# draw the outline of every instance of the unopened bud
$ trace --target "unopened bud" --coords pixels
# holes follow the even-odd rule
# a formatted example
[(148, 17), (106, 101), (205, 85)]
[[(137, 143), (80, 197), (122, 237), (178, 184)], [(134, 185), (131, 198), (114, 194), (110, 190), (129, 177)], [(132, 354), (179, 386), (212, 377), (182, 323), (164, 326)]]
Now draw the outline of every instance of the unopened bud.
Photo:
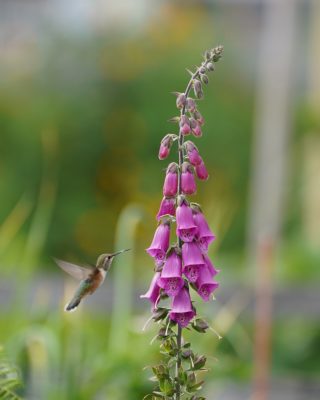
[(196, 79), (193, 81), (193, 85), (195, 96), (199, 99), (203, 98), (203, 94), (201, 81), (197, 79)]
[(210, 62), (207, 64), (207, 67), (208, 71), (214, 71), (215, 68), (214, 63)]
[(204, 84), (208, 84), (209, 82), (208, 76), (204, 74), (201, 75), (201, 80)]
[(182, 115), (180, 119), (180, 123), (179, 124), (180, 128), (180, 132), (184, 135), (189, 135), (187, 134), (191, 133), (191, 129), (190, 122), (187, 116), (186, 115)]
[(222, 56), (223, 50), (223, 46), (220, 45), (218, 46), (213, 49), (212, 50), (211, 58), (212, 56), (212, 61), (217, 62)]
[(186, 97), (184, 93), (180, 93), (177, 98), (176, 103), (177, 108), (182, 109), (186, 104)]
[(192, 121), (192, 126), (191, 124), (192, 129), (192, 133), (197, 137), (201, 137), (202, 136), (202, 132), (200, 123), (196, 120), (193, 117), (192, 119), (191, 117), (190, 122)]
[(178, 182), (178, 165), (175, 163), (170, 163), (166, 171), (166, 175), (163, 187), (163, 195), (167, 197), (175, 196), (177, 194)]
[(202, 160), (203, 161), (199, 153), (198, 149), (194, 143), (190, 141), (186, 141), (184, 144), (190, 163), (195, 166), (201, 164)]
[(188, 162), (184, 162), (181, 167), (181, 189), (183, 194), (190, 195), (195, 193), (196, 191), (196, 184), (194, 174), (194, 170), (190, 163)]
[(161, 160), (167, 158), (170, 152), (170, 149), (172, 145), (173, 141), (172, 135), (171, 134), (167, 134), (162, 140), (160, 146), (158, 157)]
[(204, 162), (201, 163), (195, 167), (197, 176), (200, 180), (207, 180), (209, 176), (208, 172), (205, 166)]
[(202, 65), (199, 70), (200, 73), (202, 74), (206, 73), (206, 67)]
[(199, 122), (200, 125), (203, 125), (204, 123), (204, 119), (202, 115), (199, 113), (201, 112), (195, 111), (194, 115), (193, 113), (195, 119)]
[(191, 113), (194, 113), (196, 110), (196, 104), (193, 98), (188, 97), (187, 100), (186, 106), (187, 110)]

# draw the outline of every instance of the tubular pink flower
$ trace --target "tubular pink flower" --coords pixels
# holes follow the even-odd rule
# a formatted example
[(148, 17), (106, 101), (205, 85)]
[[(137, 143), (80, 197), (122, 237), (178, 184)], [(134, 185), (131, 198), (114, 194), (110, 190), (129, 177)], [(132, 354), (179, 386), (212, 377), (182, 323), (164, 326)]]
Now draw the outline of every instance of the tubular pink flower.
[(174, 249), (167, 258), (161, 273), (161, 276), (158, 281), (158, 285), (165, 291), (168, 296), (176, 296), (185, 283), (182, 277), (182, 265), (181, 258)]
[(144, 295), (140, 295), (140, 298), (145, 298), (147, 299), (151, 302), (152, 306), (153, 311), (157, 306), (160, 296), (160, 288), (158, 284), (158, 280), (160, 276), (160, 272), (157, 272), (153, 277), (150, 286), (148, 290)]
[(171, 308), (171, 312), (169, 314), (170, 319), (178, 323), (182, 327), (186, 327), (195, 315), (195, 311), (193, 310), (191, 301), (189, 291), (185, 286), (179, 292), (173, 299)]
[(157, 220), (161, 220), (159, 219), (164, 215), (170, 215), (175, 216), (175, 198), (168, 198), (164, 197), (161, 202), (159, 210), (157, 216)]
[(202, 163), (196, 166), (196, 171), (197, 177), (201, 180), (207, 180), (209, 176), (209, 175), (205, 166), (204, 162), (202, 160)]
[(178, 237), (185, 242), (192, 242), (195, 236), (197, 228), (193, 220), (192, 210), (183, 200), (182, 204), (177, 207), (176, 212), (176, 221), (177, 227), (176, 232)]
[(184, 162), (182, 165), (181, 182), (181, 189), (183, 194), (188, 194), (190, 195), (195, 193), (196, 191), (196, 184), (194, 175), (193, 168), (188, 162)]
[(207, 267), (212, 277), (213, 276), (214, 276), (219, 273), (219, 272), (220, 271), (215, 268), (207, 254), (203, 254), (203, 259), (204, 257), (205, 264)]
[(186, 143), (185, 141), (185, 146), (190, 163), (195, 166), (201, 164), (203, 161), (196, 146), (195, 146), (193, 142), (189, 141), (187, 141)]
[(169, 247), (170, 231), (170, 224), (166, 222), (167, 223), (161, 223), (157, 228), (154, 235), (153, 240), (149, 248), (146, 250), (151, 257), (153, 257), (157, 266), (161, 266), (165, 259), (166, 253)]
[(207, 252), (209, 244), (215, 239), (215, 236), (210, 229), (210, 228), (203, 214), (199, 211), (194, 213), (193, 217), (194, 221), (197, 226), (197, 230), (196, 237), (198, 240), (200, 249), (205, 252)]
[(183, 272), (190, 282), (195, 282), (198, 278), (200, 274), (200, 270), (205, 266), (205, 262), (202, 255), (201, 250), (195, 242), (185, 243), (182, 246), (183, 271)]
[(195, 284), (198, 293), (204, 301), (209, 301), (212, 293), (219, 285), (219, 283), (212, 280), (212, 276), (206, 264), (200, 271), (199, 276)]
[(169, 197), (174, 196), (177, 194), (178, 184), (178, 165), (175, 163), (170, 163), (168, 167), (166, 173), (166, 175), (163, 187), (163, 195)]

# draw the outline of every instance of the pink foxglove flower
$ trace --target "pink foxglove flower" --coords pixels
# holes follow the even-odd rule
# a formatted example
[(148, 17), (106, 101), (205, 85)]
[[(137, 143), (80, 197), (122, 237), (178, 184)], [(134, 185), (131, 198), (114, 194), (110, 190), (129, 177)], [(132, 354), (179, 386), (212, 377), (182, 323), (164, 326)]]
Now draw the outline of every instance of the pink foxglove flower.
[(187, 162), (184, 162), (181, 167), (181, 189), (183, 194), (190, 195), (195, 193), (196, 191), (196, 185), (193, 167)]
[[(207, 254), (209, 244), (215, 239), (199, 206), (188, 201), (187, 196), (194, 194), (197, 189), (195, 177), (204, 180), (208, 179), (208, 172), (196, 146), (192, 141), (185, 141), (186, 135), (201, 136), (204, 120), (197, 107), (197, 99), (202, 99), (204, 85), (210, 82), (207, 73), (214, 69), (214, 65), (222, 55), (223, 46), (218, 46), (205, 52), (203, 60), (194, 72), (190, 71), (191, 77), (183, 92), (173, 92), (177, 96), (176, 105), (179, 110), (178, 115), (173, 116), (170, 121), (178, 124), (178, 135), (169, 133), (162, 139), (158, 156), (162, 160), (168, 157), (171, 147), (175, 143), (177, 147), (178, 163), (171, 163), (167, 168), (163, 186), (163, 196), (157, 216), (159, 223), (151, 244), (147, 251), (154, 259), (156, 264), (156, 273), (146, 294), (142, 296), (150, 301), (153, 308), (151, 318), (161, 325), (157, 337), (161, 343), (161, 350), (166, 349), (168, 344), (174, 351), (166, 353), (166, 376), (163, 380), (163, 363), (152, 368), (157, 382), (153, 392), (164, 398), (199, 397), (189, 393), (199, 389), (202, 382), (198, 380), (197, 372), (203, 370), (206, 360), (205, 355), (196, 355), (190, 345), (184, 346), (183, 328), (188, 327), (202, 333), (209, 329), (209, 324), (201, 318), (196, 317), (196, 310), (191, 299), (190, 290), (194, 290), (207, 302), (218, 284), (213, 277), (218, 273)], [(170, 224), (173, 220), (177, 223), (174, 244), (170, 246)], [(190, 363), (193, 368), (190, 376), (190, 364), (183, 361), (186, 346), (190, 355)], [(168, 295), (171, 299), (171, 306), (167, 305)], [(181, 376), (189, 379), (177, 379)]]
[(195, 285), (199, 294), (204, 301), (209, 301), (212, 293), (219, 285), (218, 282), (216, 282), (212, 280), (212, 276), (210, 272), (208, 267), (205, 265), (204, 267), (200, 269), (199, 277), (195, 283)]
[(165, 291), (168, 296), (176, 296), (180, 290), (184, 285), (184, 281), (182, 277), (182, 265), (181, 258), (176, 252), (174, 248), (170, 253), (165, 262), (163, 269), (162, 268), (161, 276), (158, 281), (158, 285)]
[(170, 231), (170, 224), (166, 222), (161, 224), (157, 228), (154, 235), (153, 240), (149, 248), (146, 250), (151, 257), (153, 257), (157, 266), (161, 266), (165, 259), (166, 253), (169, 247)]
[(199, 242), (199, 246), (202, 251), (207, 252), (209, 244), (215, 239), (215, 235), (212, 232), (203, 214), (198, 209), (194, 214), (193, 218), (195, 223), (197, 226), (197, 232), (196, 236)]
[(192, 209), (182, 200), (182, 204), (177, 207), (176, 212), (176, 221), (177, 227), (176, 232), (178, 237), (185, 242), (192, 242), (194, 238), (197, 231), (197, 227), (194, 222), (193, 217)]
[(157, 304), (160, 298), (160, 288), (158, 284), (158, 280), (160, 276), (160, 274), (158, 271), (153, 277), (150, 286), (148, 290), (145, 294), (140, 296), (140, 298), (145, 298), (149, 300), (151, 302), (153, 311), (157, 306)]
[(178, 165), (175, 163), (170, 163), (168, 167), (166, 173), (166, 175), (163, 188), (163, 195), (169, 197), (174, 196), (177, 194), (178, 184)]
[(161, 217), (165, 215), (170, 215), (175, 216), (175, 198), (168, 198), (164, 197), (161, 202), (159, 210), (157, 216), (157, 220), (160, 220)]
[(173, 299), (170, 314), (169, 313), (170, 319), (178, 323), (182, 327), (186, 327), (194, 316), (195, 312), (193, 309), (190, 297), (189, 290), (184, 286), (179, 292)]
[(200, 275), (200, 269), (205, 266), (205, 262), (201, 251), (196, 242), (187, 242), (182, 245), (183, 272), (190, 282), (195, 282)]
[(207, 254), (203, 254), (203, 259), (204, 257), (205, 264), (207, 267), (212, 277), (219, 273), (219, 270), (215, 268), (210, 259), (208, 255)]
[(195, 166), (201, 164), (203, 161), (199, 153), (198, 149), (194, 143), (190, 141), (186, 141), (188, 142), (185, 142), (185, 146), (190, 163)]
[(209, 176), (209, 175), (205, 166), (204, 162), (202, 162), (202, 163), (196, 166), (196, 171), (197, 177), (201, 180), (207, 180)]

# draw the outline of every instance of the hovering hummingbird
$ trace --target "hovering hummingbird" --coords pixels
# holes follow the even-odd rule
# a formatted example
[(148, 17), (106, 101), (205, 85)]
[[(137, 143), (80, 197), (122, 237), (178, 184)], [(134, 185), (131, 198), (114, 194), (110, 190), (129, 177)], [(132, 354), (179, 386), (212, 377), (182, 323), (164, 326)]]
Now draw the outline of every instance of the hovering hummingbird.
[(131, 250), (129, 249), (125, 249), (111, 254), (101, 254), (98, 258), (95, 267), (85, 268), (72, 263), (57, 259), (54, 259), (60, 268), (75, 278), (81, 281), (79, 286), (74, 295), (72, 299), (65, 307), (65, 311), (74, 311), (78, 306), (83, 298), (90, 294), (92, 294), (101, 286), (105, 279), (107, 273), (111, 266), (114, 257), (122, 253)]

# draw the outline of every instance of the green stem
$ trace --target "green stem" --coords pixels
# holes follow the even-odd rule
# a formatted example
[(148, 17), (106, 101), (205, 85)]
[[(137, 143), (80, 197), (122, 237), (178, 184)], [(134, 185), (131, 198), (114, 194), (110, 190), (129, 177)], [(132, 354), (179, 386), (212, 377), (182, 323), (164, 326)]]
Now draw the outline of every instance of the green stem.
[(179, 372), (181, 365), (181, 349), (182, 333), (182, 329), (179, 324), (178, 326), (177, 339), (177, 345), (178, 351), (177, 355), (176, 372), (176, 377), (177, 381), (176, 388), (176, 400), (180, 400), (181, 392), (180, 384), (179, 379)]

